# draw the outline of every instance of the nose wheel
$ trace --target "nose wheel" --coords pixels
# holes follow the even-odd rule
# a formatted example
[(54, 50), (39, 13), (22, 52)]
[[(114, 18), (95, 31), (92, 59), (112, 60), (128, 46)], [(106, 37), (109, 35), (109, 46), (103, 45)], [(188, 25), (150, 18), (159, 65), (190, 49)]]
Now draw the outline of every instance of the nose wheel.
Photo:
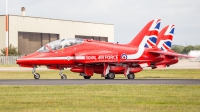
[(59, 74), (61, 77), (61, 79), (67, 79), (67, 76), (64, 74), (62, 72), (63, 69), (60, 69), (60, 73)]
[(61, 79), (67, 79), (67, 77), (64, 73), (61, 77)]
[(33, 74), (35, 79), (39, 79), (40, 78), (40, 74), (35, 72), (37, 67), (35, 65), (32, 71), (32, 75)]
[(39, 73), (35, 73), (34, 76), (35, 79), (39, 79), (40, 78), (40, 74)]

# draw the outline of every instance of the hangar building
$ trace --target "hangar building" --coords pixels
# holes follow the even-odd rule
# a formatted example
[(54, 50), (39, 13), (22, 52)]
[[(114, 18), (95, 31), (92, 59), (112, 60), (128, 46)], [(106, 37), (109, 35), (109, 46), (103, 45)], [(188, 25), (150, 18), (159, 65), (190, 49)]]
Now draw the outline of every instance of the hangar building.
[[(16, 15), (8, 15), (8, 45), (12, 44), (13, 46), (17, 47), (19, 52), (22, 54), (28, 54), (34, 52), (47, 43), (48, 43), (55, 40), (65, 38), (76, 38), (91, 39), (95, 40), (104, 41), (114, 42), (114, 25), (112, 24), (96, 23), (79, 21), (65, 20), (46, 18), (36, 17), (32, 17), (21, 15), (22, 16)], [(0, 49), (5, 48), (6, 46), (6, 29), (5, 31), (6, 22), (5, 15), (0, 15)]]

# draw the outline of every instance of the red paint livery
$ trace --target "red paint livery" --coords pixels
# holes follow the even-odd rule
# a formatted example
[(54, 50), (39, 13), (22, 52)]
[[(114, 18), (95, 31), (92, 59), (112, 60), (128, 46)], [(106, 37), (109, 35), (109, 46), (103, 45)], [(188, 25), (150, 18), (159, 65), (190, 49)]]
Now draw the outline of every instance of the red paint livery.
[[(106, 42), (102, 42), (93, 40), (73, 39), (63, 39), (52, 42), (44, 46), (34, 53), (23, 57), (17, 60), (17, 64), (23, 67), (32, 67), (33, 69), (32, 73), (33, 73), (35, 79), (39, 79), (40, 75), (34, 71), (39, 66), (46, 66), (50, 69), (59, 69), (61, 78), (66, 80), (67, 76), (61, 73), (64, 68), (69, 68), (73, 72), (77, 72), (86, 79), (90, 79), (91, 76), (95, 73), (101, 74), (106, 79), (114, 79), (116, 74), (123, 74), (130, 79), (134, 79), (135, 77), (134, 73), (142, 71), (143, 69), (140, 64), (147, 64), (150, 66), (157, 66), (159, 64), (166, 63), (161, 61), (168, 59), (173, 60), (173, 57), (178, 55), (175, 53), (162, 51), (162, 50), (154, 46), (155, 42), (155, 38), (157, 38), (160, 25), (160, 19), (156, 19), (149, 22), (130, 43), (126, 44), (118, 44)], [(149, 45), (147, 41), (151, 41), (153, 43), (151, 48), (145, 48), (145, 45)]]

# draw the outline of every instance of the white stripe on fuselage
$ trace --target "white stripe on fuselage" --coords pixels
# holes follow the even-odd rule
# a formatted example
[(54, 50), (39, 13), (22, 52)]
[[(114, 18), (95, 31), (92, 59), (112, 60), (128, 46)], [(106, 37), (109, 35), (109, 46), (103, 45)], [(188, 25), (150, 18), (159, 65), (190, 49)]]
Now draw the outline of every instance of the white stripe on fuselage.
[[(131, 54), (127, 55), (127, 59), (138, 59), (140, 56), (141, 58), (141, 56), (143, 53), (145, 49), (145, 47), (144, 47), (147, 42), (147, 39), (148, 41), (149, 37), (152, 37), (152, 35), (150, 36), (145, 36), (139, 46), (138, 49), (137, 53), (133, 54)], [(158, 37), (156, 35), (153, 36)]]
[(73, 56), (68, 56), (64, 57), (47, 57), (33, 58), (27, 58), (17, 59), (20, 60), (68, 60), (75, 59), (75, 57)]
[(78, 60), (85, 60), (85, 56), (75, 56), (75, 59)]
[(80, 60), (85, 60), (85, 56), (67, 56), (65, 57), (47, 57), (33, 58), (27, 58), (17, 59), (20, 60), (75, 60), (73, 59)]

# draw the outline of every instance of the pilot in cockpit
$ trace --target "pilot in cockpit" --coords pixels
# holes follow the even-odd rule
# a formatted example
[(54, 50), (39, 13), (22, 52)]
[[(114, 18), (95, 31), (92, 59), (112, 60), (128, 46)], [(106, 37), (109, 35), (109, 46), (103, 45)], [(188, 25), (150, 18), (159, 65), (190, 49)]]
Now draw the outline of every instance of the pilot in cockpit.
[(60, 45), (60, 49), (63, 48), (65, 48), (66, 42), (68, 41), (64, 40), (62, 41), (61, 41), (59, 45)]

